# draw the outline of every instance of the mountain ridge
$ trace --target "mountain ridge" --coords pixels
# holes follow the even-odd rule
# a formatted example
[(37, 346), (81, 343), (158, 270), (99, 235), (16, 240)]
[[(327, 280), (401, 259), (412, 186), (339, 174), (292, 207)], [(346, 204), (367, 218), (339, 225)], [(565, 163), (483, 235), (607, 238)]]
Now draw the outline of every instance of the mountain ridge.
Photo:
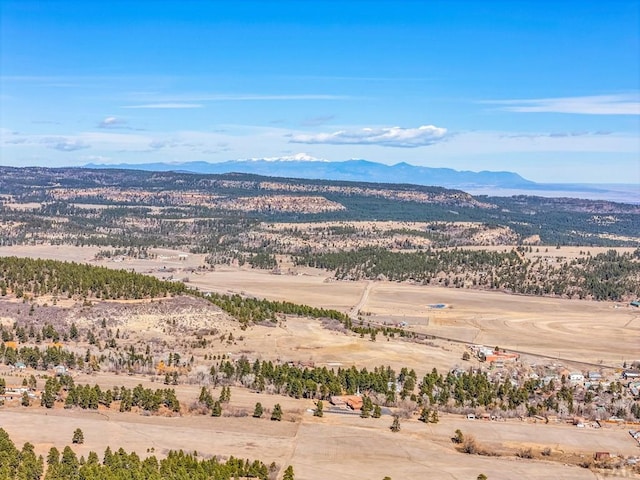
[(449, 168), (422, 167), (402, 162), (392, 165), (388, 165), (361, 159), (331, 162), (319, 160), (298, 160), (251, 159), (247, 160), (234, 160), (218, 163), (210, 163), (202, 161), (195, 161), (180, 163), (169, 163), (159, 162), (140, 164), (86, 164), (86, 168), (103, 169), (108, 168), (184, 172), (210, 174), (235, 173), (248, 173), (268, 176), (313, 179), (415, 184), (440, 186), (450, 188), (462, 188), (472, 186), (507, 188), (533, 188), (537, 184), (513, 172), (503, 171), (461, 171)]

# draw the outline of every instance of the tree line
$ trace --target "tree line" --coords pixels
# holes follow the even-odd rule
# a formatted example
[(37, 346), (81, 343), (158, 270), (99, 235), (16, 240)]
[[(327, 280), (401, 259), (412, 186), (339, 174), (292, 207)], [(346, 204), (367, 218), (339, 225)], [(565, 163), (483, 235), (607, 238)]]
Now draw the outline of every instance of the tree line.
[[(214, 456), (209, 459), (199, 459), (196, 453), (186, 453), (182, 451), (170, 451), (165, 458), (159, 460), (153, 455), (142, 460), (135, 452), (128, 453), (121, 448), (114, 452), (108, 446), (101, 460), (95, 452), (91, 451), (87, 457), (80, 457), (67, 445), (61, 453), (55, 446), (49, 450), (46, 460), (41, 456), (36, 456), (33, 444), (26, 442), (22, 449), (18, 449), (6, 431), (0, 427), (0, 478), (10, 480), (67, 480), (71, 479), (104, 480), (180, 480), (184, 479), (203, 480), (232, 480), (240, 478), (252, 478), (264, 480), (269, 478), (270, 468), (259, 460), (245, 460), (232, 457), (223, 461)], [(274, 464), (270, 470), (276, 469)]]
[(12, 257), (0, 257), (0, 295), (5, 296), (9, 290), (19, 299), (28, 295), (36, 297), (45, 294), (75, 296), (87, 298), (118, 299), (133, 299), (154, 298), (185, 293), (187, 289), (183, 283), (162, 281), (154, 277), (124, 270), (116, 270), (72, 262)]
[(130, 412), (134, 407), (146, 411), (156, 413), (163, 407), (175, 413), (180, 412), (181, 405), (176, 396), (174, 389), (165, 388), (156, 390), (145, 388), (140, 384), (132, 389), (116, 386), (112, 389), (103, 390), (99, 385), (75, 385), (71, 377), (67, 375), (60, 377), (48, 377), (41, 398), (41, 405), (47, 408), (53, 408), (57, 400), (64, 403), (64, 408), (78, 407), (84, 409), (98, 409), (100, 405), (109, 408), (113, 407), (114, 402), (119, 402), (119, 412)]
[(449, 287), (492, 289), (532, 295), (549, 295), (619, 301), (640, 296), (640, 255), (637, 251), (633, 253), (619, 253), (613, 250), (593, 256), (563, 262), (557, 265), (547, 263), (541, 258), (530, 260), (515, 249), (505, 252), (457, 248), (445, 250), (430, 249), (414, 252), (396, 252), (376, 247), (368, 247), (355, 250), (323, 253), (308, 253), (295, 257), (295, 264), (325, 269), (334, 272), (336, 279), (385, 279), (393, 281), (412, 281)]
[(396, 372), (388, 366), (375, 367), (372, 372), (366, 368), (358, 369), (353, 366), (349, 368), (328, 369), (327, 367), (301, 367), (285, 363), (281, 364), (275, 364), (269, 360), (262, 361), (257, 359), (252, 363), (244, 356), (236, 361), (228, 360), (223, 360), (212, 366), (210, 372), (215, 385), (220, 382), (237, 382), (259, 391), (265, 391), (268, 387), (272, 387), (275, 393), (286, 395), (296, 398), (329, 399), (332, 395), (353, 394), (360, 392), (373, 392), (385, 395), (393, 395), (396, 378)]

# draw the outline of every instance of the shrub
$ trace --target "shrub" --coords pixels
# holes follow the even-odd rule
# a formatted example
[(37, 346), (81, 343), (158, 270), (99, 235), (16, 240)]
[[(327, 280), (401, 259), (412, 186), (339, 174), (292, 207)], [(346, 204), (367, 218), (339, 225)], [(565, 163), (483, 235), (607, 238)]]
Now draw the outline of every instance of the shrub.
[(73, 434), (72, 441), (73, 444), (83, 444), (84, 442), (84, 436), (82, 431), (80, 428), (76, 428)]
[(531, 448), (527, 448), (529, 449), (521, 449), (521, 450), (517, 452), (516, 456), (520, 458), (531, 459), (533, 458), (533, 453)]
[(479, 449), (476, 441), (474, 437), (472, 436), (466, 436), (462, 444), (461, 450), (463, 453), (472, 454), (477, 454), (479, 453)]

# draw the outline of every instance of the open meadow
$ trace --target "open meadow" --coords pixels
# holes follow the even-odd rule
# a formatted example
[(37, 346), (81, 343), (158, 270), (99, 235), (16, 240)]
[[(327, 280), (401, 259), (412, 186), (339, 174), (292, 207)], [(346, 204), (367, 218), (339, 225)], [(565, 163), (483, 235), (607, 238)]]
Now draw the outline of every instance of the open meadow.
[[(405, 367), (416, 371), (419, 379), (434, 368), (444, 372), (456, 367), (480, 367), (478, 359), (462, 360), (468, 344), (484, 344), (521, 352), (526, 362), (614, 372), (626, 361), (637, 360), (640, 331), (640, 310), (621, 303), (524, 296), (503, 293), (378, 281), (336, 281), (326, 272), (312, 268), (291, 266), (284, 275), (246, 267), (204, 266), (203, 256), (167, 250), (154, 251), (154, 259), (93, 259), (97, 249), (64, 246), (0, 247), (0, 255), (30, 256), (88, 263), (182, 281), (202, 291), (280, 300), (339, 310), (366, 324), (403, 325), (406, 330), (433, 336), (422, 340), (364, 336), (329, 328), (320, 320), (290, 316), (275, 323), (243, 327), (212, 305), (201, 309), (191, 300), (175, 311), (168, 308), (175, 300), (96, 302), (94, 317), (104, 310), (110, 328), (118, 327), (131, 345), (153, 345), (153, 354), (175, 348), (188, 349), (196, 359), (188, 380), (172, 387), (183, 406), (194, 404), (202, 387), (194, 373), (206, 371), (207, 356), (269, 360), (335, 368), (368, 368), (387, 365), (397, 371)], [(287, 465), (294, 465), (297, 479), (408, 479), (429, 478), (474, 479), (480, 472), (493, 479), (581, 479), (602, 478), (603, 472), (578, 466), (590, 462), (597, 450), (628, 458), (639, 455), (638, 445), (623, 426), (604, 423), (602, 428), (578, 428), (564, 422), (532, 422), (512, 418), (501, 421), (468, 420), (462, 415), (443, 413), (436, 424), (418, 422), (416, 411), (402, 418), (400, 432), (392, 432), (389, 411), (380, 418), (360, 418), (357, 413), (327, 411), (322, 418), (313, 417), (314, 401), (233, 386), (230, 405), (219, 418), (192, 413), (187, 406), (179, 415), (144, 415), (103, 408), (94, 411), (33, 406), (25, 409), (14, 400), (0, 409), (0, 426), (9, 432), (17, 446), (29, 440), (39, 453), (45, 455), (50, 447), (68, 444), (75, 428), (83, 429), (86, 443), (73, 447), (80, 456), (94, 450), (100, 454), (107, 446), (162, 456), (172, 449), (195, 451), (203, 458), (214, 455), (254, 458), (278, 464), (278, 479)], [(104, 389), (117, 386), (163, 388), (161, 377), (155, 372), (125, 374), (108, 371), (84, 372), (73, 372), (76, 384), (98, 384)], [(457, 429), (474, 438), (485, 456), (460, 453), (451, 439)], [(71, 300), (61, 299), (60, 304), (81, 328), (91, 328), (92, 316)], [(194, 331), (215, 330), (214, 340), (205, 348), (190, 348)], [(6, 299), (0, 314), (3, 325), (9, 326), (21, 301)], [(29, 372), (17, 373), (6, 368), (0, 374), (11, 385), (19, 385)], [(285, 411), (282, 422), (269, 421), (268, 414), (277, 402)], [(261, 402), (267, 413), (260, 420), (251, 416), (256, 402)], [(36, 300), (39, 312), (52, 307), (44, 296)], [(82, 342), (68, 342), (68, 347), (81, 353), (86, 346)], [(222, 391), (219, 385), (211, 390), (215, 397)], [(530, 448), (533, 458), (520, 458)], [(232, 334), (234, 341), (222, 341)]]

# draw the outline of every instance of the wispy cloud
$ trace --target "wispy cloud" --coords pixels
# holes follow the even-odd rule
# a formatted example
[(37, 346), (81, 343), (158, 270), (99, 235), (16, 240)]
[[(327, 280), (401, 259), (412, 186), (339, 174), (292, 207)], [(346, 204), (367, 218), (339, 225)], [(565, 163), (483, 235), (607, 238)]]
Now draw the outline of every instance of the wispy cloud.
[(534, 113), (556, 113), (598, 115), (640, 115), (640, 93), (633, 94), (599, 95), (592, 96), (571, 97), (511, 100), (493, 100), (481, 102), (488, 104), (498, 105), (501, 110), (513, 112)]
[(210, 95), (194, 96), (194, 99), (201, 101), (269, 101), (300, 100), (338, 100), (352, 98), (348, 96), (328, 94), (277, 94), (273, 95), (265, 94), (216, 94)]
[(375, 145), (406, 148), (413, 148), (431, 145), (440, 141), (446, 136), (447, 129), (429, 125), (415, 128), (389, 127), (385, 128), (365, 128), (358, 130), (343, 130), (331, 133), (309, 134), (303, 134), (293, 135), (290, 140), (291, 143), (318, 144), (327, 144), (340, 145), (344, 144), (359, 145)]
[(593, 132), (585, 131), (566, 131), (568, 132), (558, 131), (560, 132), (540, 133), (514, 133), (506, 134), (502, 135), (502, 138), (527, 138), (531, 139), (540, 138), (556, 138), (579, 137), (585, 137), (609, 135), (613, 133), (609, 131), (597, 131)]
[(76, 139), (68, 139), (64, 138), (56, 139), (49, 138), (51, 139), (46, 139), (42, 142), (49, 148), (64, 152), (71, 152), (84, 149), (91, 148), (91, 145), (84, 142), (84, 141)]
[(540, 154), (573, 152), (594, 154), (599, 153), (639, 155), (640, 151), (637, 134), (621, 132), (518, 132), (494, 131), (472, 131), (470, 132), (459, 132), (451, 136), (450, 141), (440, 143), (432, 147), (434, 157), (443, 158), (450, 156), (488, 155), (513, 153)]
[[(171, 94), (144, 93), (133, 94), (129, 96), (128, 101), (140, 103), (137, 105), (129, 105), (122, 108), (193, 108), (202, 107), (202, 102), (226, 102), (263, 101), (320, 101), (343, 100), (354, 98), (349, 96), (329, 94), (267, 94), (245, 93), (218, 93), (195, 92), (191, 93)], [(179, 107), (176, 105), (190, 105), (190, 106)]]
[(127, 122), (123, 119), (113, 116), (108, 116), (98, 123), (97, 127), (100, 128), (110, 129), (117, 128), (129, 128), (125, 126)]
[(150, 104), (131, 105), (121, 106), (121, 108), (132, 109), (184, 109), (201, 108), (204, 106), (201, 104), (185, 103), (148, 103)]
[(319, 126), (327, 123), (334, 119), (334, 115), (324, 115), (326, 116), (321, 116), (309, 117), (303, 120), (301, 123), (302, 126)]
[(154, 150), (158, 150), (168, 148), (189, 147), (191, 148), (201, 146), (201, 144), (196, 143), (192, 143), (174, 140), (154, 140), (149, 143), (150, 149)]

